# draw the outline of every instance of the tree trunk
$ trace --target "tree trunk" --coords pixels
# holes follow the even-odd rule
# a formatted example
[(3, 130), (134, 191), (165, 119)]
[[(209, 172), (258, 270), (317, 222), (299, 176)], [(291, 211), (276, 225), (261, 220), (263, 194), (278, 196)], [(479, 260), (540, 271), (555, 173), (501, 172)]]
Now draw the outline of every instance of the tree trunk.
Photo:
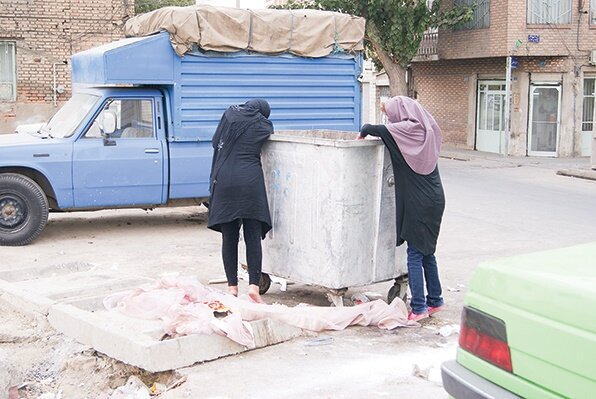
[(406, 69), (394, 61), (386, 51), (384, 51), (376, 39), (376, 28), (369, 20), (368, 25), (370, 31), (368, 37), (369, 40), (378, 58), (381, 62), (389, 80), (390, 86), (390, 92), (392, 96), (401, 95), (405, 96), (408, 95), (408, 90), (406, 80)]

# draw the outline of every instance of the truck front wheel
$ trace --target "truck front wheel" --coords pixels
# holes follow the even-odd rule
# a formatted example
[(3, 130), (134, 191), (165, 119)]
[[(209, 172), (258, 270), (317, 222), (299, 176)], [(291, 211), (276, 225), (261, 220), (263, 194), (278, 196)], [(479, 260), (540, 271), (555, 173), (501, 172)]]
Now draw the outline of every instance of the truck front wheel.
[(41, 232), (44, 228), (48, 219), (48, 202), (44, 192), (36, 182), (25, 176), (17, 174), (8, 173), (6, 174), (0, 174), (0, 245), (9, 246), (15, 246), (26, 245), (33, 241)]

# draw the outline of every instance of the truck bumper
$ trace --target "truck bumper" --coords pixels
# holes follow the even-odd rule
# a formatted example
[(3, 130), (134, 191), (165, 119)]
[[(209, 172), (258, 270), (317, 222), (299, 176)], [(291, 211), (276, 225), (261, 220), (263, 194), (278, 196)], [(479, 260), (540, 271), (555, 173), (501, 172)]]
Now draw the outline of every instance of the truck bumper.
[(442, 364), (441, 371), (444, 388), (450, 396), (456, 399), (523, 399), (518, 396), (487, 380), (462, 366), (453, 359)]

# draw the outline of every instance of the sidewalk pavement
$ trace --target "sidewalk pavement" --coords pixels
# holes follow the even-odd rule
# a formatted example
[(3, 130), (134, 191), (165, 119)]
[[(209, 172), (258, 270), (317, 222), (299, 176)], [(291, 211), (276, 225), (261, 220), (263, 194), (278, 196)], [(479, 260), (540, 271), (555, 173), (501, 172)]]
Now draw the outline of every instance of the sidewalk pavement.
[(527, 166), (540, 167), (554, 170), (559, 175), (592, 180), (596, 181), (596, 170), (592, 169), (590, 157), (563, 158), (547, 157), (531, 157), (505, 156), (498, 154), (484, 152), (448, 146), (443, 146), (440, 156), (442, 158), (463, 161), (467, 161), (480, 160), (498, 162), (515, 166)]

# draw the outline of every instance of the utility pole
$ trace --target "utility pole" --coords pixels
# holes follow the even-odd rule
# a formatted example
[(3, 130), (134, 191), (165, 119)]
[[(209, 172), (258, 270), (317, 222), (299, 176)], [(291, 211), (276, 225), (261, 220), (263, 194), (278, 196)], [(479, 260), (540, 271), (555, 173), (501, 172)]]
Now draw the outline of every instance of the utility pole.
[(512, 65), (512, 57), (508, 55), (506, 63), (506, 80), (505, 103), (505, 124), (504, 128), (505, 140), (504, 157), (508, 157), (510, 136), (510, 109), (511, 87)]
[[(511, 123), (511, 91), (512, 73), (512, 69), (518, 67), (518, 61), (516, 58), (515, 63), (517, 65), (513, 65), (514, 60), (512, 56), (508, 55), (506, 62), (506, 82), (505, 105), (505, 124), (504, 128), (505, 140), (504, 157), (508, 157), (509, 150)], [(510, 54), (515, 54), (517, 50), (523, 43), (519, 38), (515, 42)]]

